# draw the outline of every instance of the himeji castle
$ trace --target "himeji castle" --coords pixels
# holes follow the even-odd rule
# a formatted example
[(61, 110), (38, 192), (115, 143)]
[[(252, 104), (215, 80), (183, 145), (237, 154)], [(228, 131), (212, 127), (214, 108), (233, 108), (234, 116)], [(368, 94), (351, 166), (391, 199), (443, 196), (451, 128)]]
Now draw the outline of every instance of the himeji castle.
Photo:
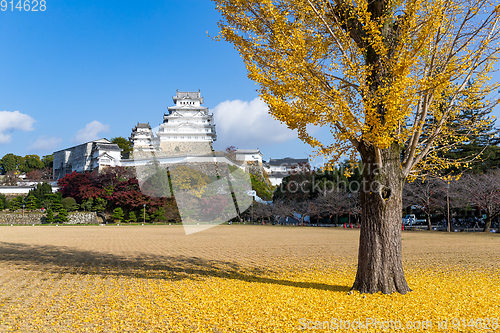
[(143, 152), (148, 153), (154, 151), (157, 156), (170, 156), (192, 154), (203, 155), (212, 153), (212, 142), (216, 140), (216, 136), (215, 125), (213, 119), (213, 115), (209, 113), (209, 108), (202, 106), (203, 100), (200, 92), (183, 92), (177, 91), (176, 95), (172, 97), (175, 105), (167, 108), (168, 111), (163, 115), (163, 123), (154, 131), (149, 124), (139, 123), (132, 131), (130, 139), (133, 144), (134, 153), (133, 154), (134, 158), (140, 158)]
[[(217, 138), (213, 116), (207, 107), (202, 106), (203, 98), (200, 92), (185, 92), (177, 91), (173, 98), (174, 106), (167, 107), (167, 111), (163, 116), (163, 122), (153, 129), (149, 123), (138, 123), (133, 129), (129, 139), (133, 146), (133, 150), (130, 156), (121, 156), (121, 149), (115, 144), (106, 139), (97, 140), (54, 152), (54, 178), (59, 179), (68, 173), (75, 172), (101, 171), (106, 168), (115, 166), (136, 167), (136, 171), (148, 164), (153, 160), (166, 165), (188, 163), (208, 164), (223, 163), (235, 165), (246, 170), (265, 170), (269, 175), (273, 185), (279, 184), (284, 176), (290, 173), (291, 166), (299, 162), (308, 164), (308, 160), (296, 160), (288, 158), (283, 160), (272, 160), (263, 168), (262, 154), (259, 149), (236, 149), (233, 158), (229, 158), (224, 152), (213, 152), (212, 144)], [(281, 170), (275, 169), (276, 161), (280, 161)], [(285, 166), (290, 166), (289, 171)]]

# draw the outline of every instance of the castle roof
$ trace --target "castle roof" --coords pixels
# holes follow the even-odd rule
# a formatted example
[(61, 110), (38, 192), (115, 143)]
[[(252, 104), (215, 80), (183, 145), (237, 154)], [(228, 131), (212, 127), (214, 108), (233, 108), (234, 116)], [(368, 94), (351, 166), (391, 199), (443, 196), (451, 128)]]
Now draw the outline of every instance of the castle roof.
[(122, 150), (117, 144), (107, 143), (95, 143), (95, 148), (98, 150), (117, 151), (122, 151)]
[(203, 104), (203, 97), (201, 97), (201, 93), (200, 91), (196, 92), (183, 92), (177, 91), (176, 94), (176, 96), (173, 96), (173, 100), (175, 104), (178, 101), (176, 100), (185, 99), (196, 100), (200, 101), (200, 104)]
[(142, 128), (146, 128), (151, 129), (151, 125), (150, 127), (149, 123), (137, 123), (137, 126), (136, 124), (135, 129)]
[(262, 155), (262, 154), (259, 149), (238, 149), (234, 152), (237, 154), (258, 154)]

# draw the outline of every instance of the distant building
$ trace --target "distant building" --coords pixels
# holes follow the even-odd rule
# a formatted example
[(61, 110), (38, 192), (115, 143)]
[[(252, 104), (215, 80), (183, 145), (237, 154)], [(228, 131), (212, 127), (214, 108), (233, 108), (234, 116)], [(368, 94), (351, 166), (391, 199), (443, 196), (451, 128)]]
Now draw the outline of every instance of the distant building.
[(53, 153), (53, 177), (57, 180), (74, 171), (82, 173), (88, 171), (101, 170), (106, 167), (121, 166), (121, 153), (122, 149), (115, 144), (106, 139), (100, 139), (58, 151)]
[(261, 164), (262, 164), (262, 158), (263, 154), (261, 153), (259, 149), (237, 149), (235, 152), (235, 157), (236, 161), (241, 162), (257, 162)]
[(288, 157), (281, 159), (270, 159), (268, 162), (264, 163), (264, 169), (268, 175), (272, 185), (275, 186), (281, 184), (283, 178), (291, 174), (295, 170), (299, 170), (300, 167), (308, 166), (309, 164), (308, 158), (302, 159), (295, 159)]

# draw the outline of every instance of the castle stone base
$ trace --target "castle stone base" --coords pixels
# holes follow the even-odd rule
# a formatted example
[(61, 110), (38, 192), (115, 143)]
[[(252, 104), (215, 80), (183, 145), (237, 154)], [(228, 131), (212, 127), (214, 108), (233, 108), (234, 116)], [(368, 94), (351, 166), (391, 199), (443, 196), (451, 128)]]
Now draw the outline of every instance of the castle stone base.
[(213, 153), (212, 146), (210, 142), (161, 142), (159, 149), (152, 151), (144, 150), (140, 149), (135, 149), (131, 155), (131, 159), (141, 159), (150, 158), (154, 155), (156, 158), (163, 157), (182, 156), (189, 155), (208, 155)]

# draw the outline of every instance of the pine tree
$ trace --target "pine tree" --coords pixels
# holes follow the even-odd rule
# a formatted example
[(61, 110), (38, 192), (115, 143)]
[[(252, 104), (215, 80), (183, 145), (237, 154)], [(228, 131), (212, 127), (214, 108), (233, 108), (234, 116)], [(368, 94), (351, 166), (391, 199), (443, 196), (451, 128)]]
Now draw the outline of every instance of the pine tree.
[(455, 173), (470, 169), (474, 173), (483, 173), (500, 165), (500, 148), (498, 145), (500, 142), (500, 138), (494, 134), (498, 131), (494, 128), (495, 120), (491, 114), (492, 110), (484, 107), (485, 102), (481, 99), (470, 97), (468, 91), (473, 83), (470, 81), (461, 100), (473, 99), (468, 103), (465, 104), (469, 106), (462, 109), (452, 124), (453, 127), (460, 128), (462, 122), (466, 122), (473, 124), (481, 124), (477, 126), (480, 130), (478, 133), (474, 134), (464, 130), (457, 131), (463, 138), (463, 142), (445, 153), (444, 156), (449, 159), (464, 162), (452, 167), (446, 171)]
[(93, 198), (89, 198), (89, 199), (83, 201), (81, 205), (80, 205), (82, 209), (84, 209), (86, 211), (90, 211), (92, 209), (93, 203)]
[(47, 199), (47, 195), (53, 193), (52, 190), (52, 186), (49, 184), (45, 182), (44, 181), (41, 185), (39, 182), (35, 188), (29, 191), (28, 196), (33, 195), (37, 200), (37, 208), (41, 208), (42, 207), (42, 203)]
[(124, 219), (124, 215), (123, 211), (121, 207), (116, 207), (113, 212), (112, 219), (116, 221), (114, 222), (119, 222), (123, 220)]
[(105, 211), (107, 203), (108, 203), (106, 199), (98, 197), (94, 199), (92, 210), (97, 212), (101, 212)]
[(165, 210), (163, 206), (161, 206), (160, 208), (153, 213), (153, 219), (158, 222), (167, 220), (165, 218)]
[(57, 221), (61, 223), (68, 222), (68, 213), (66, 209), (62, 208), (61, 207), (58, 211)]
[(13, 211), (15, 211), (22, 208), (23, 207), (24, 199), (22, 196), (18, 196), (11, 200), (10, 205), (10, 209)]
[(53, 223), (55, 221), (54, 217), (54, 213), (53, 213), (52, 209), (47, 209), (46, 213), (45, 220), (47, 223)]
[(36, 209), (38, 205), (37, 199), (34, 195), (30, 194), (32, 195), (28, 195), (28, 196), (26, 199), (26, 203), (25, 205), (26, 209), (30, 210), (34, 210)]
[(54, 211), (59, 211), (62, 207), (62, 203), (61, 205), (62, 198), (60, 194), (61, 193), (49, 193), (51, 194), (46, 194), (45, 197), (46, 198), (43, 203), (47, 208), (51, 208)]
[(137, 218), (135, 213), (134, 211), (130, 211), (128, 215), (128, 222), (137, 222)]
[(7, 208), (7, 199), (5, 195), (1, 194), (0, 195), (0, 210), (2, 210), (6, 208)]

